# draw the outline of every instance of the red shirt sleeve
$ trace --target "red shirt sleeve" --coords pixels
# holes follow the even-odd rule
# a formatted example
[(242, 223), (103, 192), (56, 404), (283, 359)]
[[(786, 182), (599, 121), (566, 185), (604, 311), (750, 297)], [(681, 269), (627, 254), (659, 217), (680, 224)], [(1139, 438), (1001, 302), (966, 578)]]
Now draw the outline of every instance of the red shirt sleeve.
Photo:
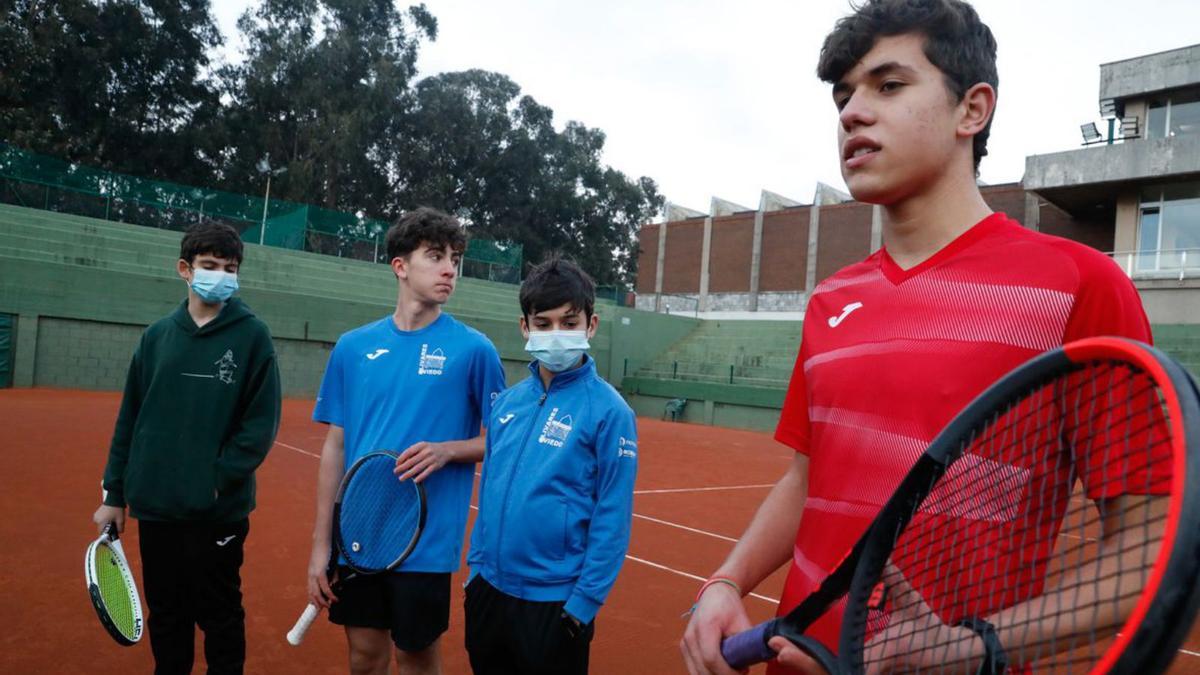
[[(1086, 429), (1076, 429), (1071, 442), (1078, 459), (1076, 468), (1089, 499), (1103, 499), (1125, 494), (1164, 494), (1170, 483), (1170, 462), (1152, 461), (1149, 456), (1164, 447), (1163, 439), (1150, 437), (1162, 423), (1155, 397), (1143, 381), (1131, 383), (1119, 379), (1105, 383), (1079, 384), (1079, 391), (1068, 398), (1068, 405), (1101, 412)], [(1150, 325), (1134, 283), (1115, 262), (1100, 253), (1080, 247), (1072, 251), (1080, 273), (1080, 283), (1064, 335), (1063, 343), (1094, 336), (1118, 336), (1153, 344)], [(1141, 449), (1138, 453), (1130, 455), (1129, 448)]]
[(778, 425), (775, 434), (775, 439), (802, 454), (809, 455), (810, 426), (808, 404), (807, 384), (803, 366), (805, 355), (802, 345), (798, 355), (788, 387)]
[(1085, 251), (1077, 251), (1074, 257), (1080, 273), (1080, 283), (1072, 310), (1063, 337), (1064, 344), (1087, 337), (1114, 336), (1129, 338), (1152, 344), (1151, 328), (1140, 298), (1132, 281), (1116, 263), (1101, 253), (1089, 249)]

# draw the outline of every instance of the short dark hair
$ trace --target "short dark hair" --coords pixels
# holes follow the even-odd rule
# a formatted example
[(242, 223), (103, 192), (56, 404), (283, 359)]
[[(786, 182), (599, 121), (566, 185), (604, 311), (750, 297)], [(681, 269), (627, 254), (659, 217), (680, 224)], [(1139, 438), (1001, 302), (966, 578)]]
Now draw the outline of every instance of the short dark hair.
[(385, 236), (387, 259), (389, 263), (396, 258), (407, 256), (424, 244), (431, 248), (442, 249), (448, 246), (455, 252), (461, 253), (465, 252), (467, 240), (465, 232), (458, 219), (444, 212), (428, 207), (420, 207), (406, 213), (394, 224), (389, 228)]
[[(997, 45), (992, 33), (971, 5), (961, 0), (868, 0), (855, 8), (854, 13), (839, 20), (834, 29), (824, 40), (816, 73), (825, 82), (835, 84), (871, 50), (880, 37), (919, 33), (925, 37), (924, 53), (927, 59), (943, 73), (947, 88), (957, 101), (961, 101), (969, 88), (979, 83), (986, 83), (998, 89), (996, 62)], [(974, 168), (977, 174), (981, 159), (986, 156), (991, 119), (973, 139)]]
[(557, 308), (568, 303), (575, 310), (582, 311), (588, 320), (594, 312), (595, 298), (595, 284), (591, 277), (576, 264), (570, 260), (554, 255), (532, 269), (520, 287), (519, 298), (522, 314), (527, 318), (539, 312)]
[(243, 261), (244, 246), (238, 231), (226, 223), (210, 220), (188, 226), (181, 241), (180, 257), (191, 266), (196, 256), (206, 254), (217, 256), (225, 259), (236, 260), (239, 264)]

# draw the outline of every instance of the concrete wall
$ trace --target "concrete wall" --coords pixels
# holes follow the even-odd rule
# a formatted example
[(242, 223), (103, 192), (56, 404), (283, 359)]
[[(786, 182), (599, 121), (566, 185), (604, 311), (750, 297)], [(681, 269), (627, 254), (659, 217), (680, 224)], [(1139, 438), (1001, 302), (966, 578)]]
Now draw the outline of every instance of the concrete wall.
[(1200, 83), (1200, 44), (1101, 65), (1099, 99), (1120, 99)]
[(1120, 192), (1117, 198), (1113, 243), (1112, 251), (1137, 251), (1137, 236), (1139, 223), (1140, 197), (1136, 189), (1125, 189)]
[(1023, 182), (1026, 189), (1040, 191), (1052, 189), (1131, 181), (1146, 181), (1180, 179), (1200, 172), (1200, 136), (1180, 136), (1171, 138), (1143, 139), (1109, 145), (1097, 145), (1076, 150), (1027, 157)]

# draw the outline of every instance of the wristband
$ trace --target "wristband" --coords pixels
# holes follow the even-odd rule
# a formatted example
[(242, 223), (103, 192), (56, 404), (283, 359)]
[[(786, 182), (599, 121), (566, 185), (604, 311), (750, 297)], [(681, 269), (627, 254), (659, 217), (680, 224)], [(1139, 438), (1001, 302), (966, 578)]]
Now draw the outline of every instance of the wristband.
[(708, 588), (716, 584), (726, 584), (735, 590), (740, 597), (744, 596), (738, 584), (730, 578), (717, 576), (709, 579), (700, 587), (694, 602), (699, 602), (700, 598)]
[(982, 619), (972, 617), (959, 622), (958, 626), (968, 628), (977, 634), (983, 641), (985, 649), (985, 654), (982, 662), (976, 675), (1001, 675), (1007, 670), (1008, 664), (1007, 655), (999, 639), (994, 625)]

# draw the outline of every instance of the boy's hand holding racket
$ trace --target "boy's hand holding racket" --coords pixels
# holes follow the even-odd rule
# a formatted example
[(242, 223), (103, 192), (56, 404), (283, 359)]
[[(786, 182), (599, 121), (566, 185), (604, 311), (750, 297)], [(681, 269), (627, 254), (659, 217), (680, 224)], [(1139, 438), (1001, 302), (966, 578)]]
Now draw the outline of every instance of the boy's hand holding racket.
[[(393, 473), (397, 460), (396, 452), (376, 451), (359, 458), (344, 476), (334, 501), (332, 544), (315, 545), (310, 562), (308, 588), (310, 602), (287, 636), (289, 644), (299, 645), (321, 609), (336, 600), (335, 588), (358, 576), (388, 572), (398, 568), (416, 548), (426, 521), (426, 503), (424, 487), (414, 481), (398, 481)], [(340, 557), (352, 571), (343, 578), (336, 577)]]
[(412, 445), (403, 451), (397, 458), (394, 473), (402, 480), (410, 479), (417, 483), (422, 482), (436, 471), (455, 459), (451, 444), (445, 443), (438, 443), (422, 441)]
[(113, 523), (118, 534), (123, 534), (125, 530), (126, 511), (123, 507), (110, 506), (102, 503), (93, 515), (92, 521), (97, 525), (97, 532), (101, 534), (109, 523)]

